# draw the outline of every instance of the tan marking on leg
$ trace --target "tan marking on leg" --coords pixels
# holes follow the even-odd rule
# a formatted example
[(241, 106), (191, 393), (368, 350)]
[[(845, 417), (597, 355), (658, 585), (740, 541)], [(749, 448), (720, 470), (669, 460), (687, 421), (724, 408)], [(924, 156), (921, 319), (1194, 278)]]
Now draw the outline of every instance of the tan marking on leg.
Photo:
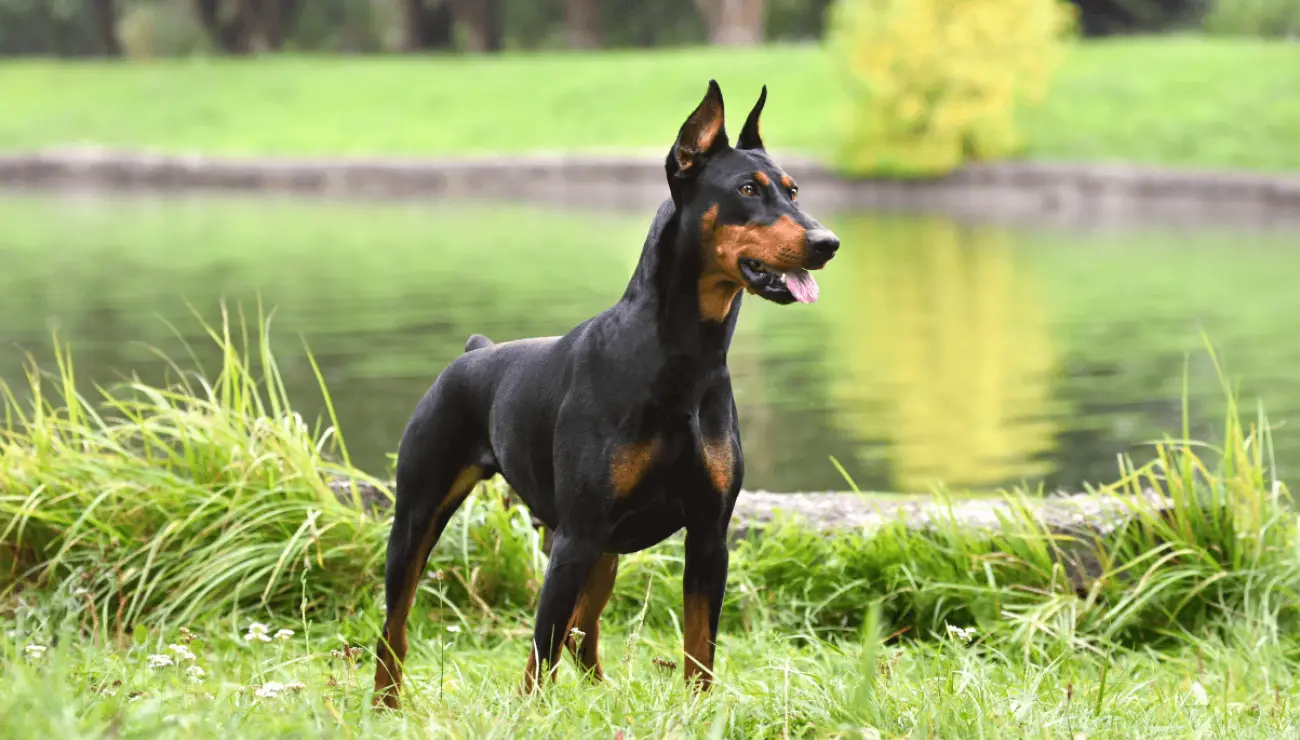
[(433, 545), (432, 541), (440, 518), (450, 509), (454, 509), (473, 489), (482, 478), (482, 469), (477, 466), (468, 466), (459, 473), (428, 525), (412, 562), (420, 565), (410, 567), (407, 581), (403, 587), (398, 609), (387, 616), (382, 638), (377, 647), (378, 661), (375, 678), (375, 703), (396, 709), (402, 682), (402, 665), (408, 650), (406, 627), (409, 614), (414, 602), (425, 564)]
[(614, 498), (621, 498), (630, 494), (635, 487), (642, 481), (652, 465), (659, 450), (659, 442), (657, 438), (644, 442), (633, 443), (618, 448), (611, 457), (610, 477)]
[(524, 679), (522, 684), (520, 693), (524, 695), (530, 694), (534, 692), (540, 682), (540, 670), (537, 651), (534, 645), (529, 652)]
[(684, 674), (688, 684), (707, 690), (712, 682), (714, 647), (710, 632), (710, 612), (707, 597), (701, 594), (687, 594), (684, 598)]
[[(599, 682), (605, 678), (599, 661), (598, 648), (600, 629), (600, 616), (607, 604), (615, 584), (618, 562), (618, 554), (606, 553), (597, 562), (584, 585), (566, 631), (565, 645), (583, 669), (590, 672), (592, 680)], [(578, 637), (572, 633), (575, 628), (584, 634)]]
[(722, 494), (729, 493), (732, 484), (734, 463), (732, 440), (728, 437), (716, 440), (704, 440), (702, 451), (704, 463), (715, 491)]

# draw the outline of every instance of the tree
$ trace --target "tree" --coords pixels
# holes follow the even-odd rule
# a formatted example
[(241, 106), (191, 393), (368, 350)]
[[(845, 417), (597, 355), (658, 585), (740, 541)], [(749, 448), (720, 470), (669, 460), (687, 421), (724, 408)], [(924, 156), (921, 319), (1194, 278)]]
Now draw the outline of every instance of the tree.
[(122, 46), (117, 31), (117, 14), (114, 0), (93, 0), (91, 7), (93, 15), (101, 52), (104, 56), (118, 57), (122, 55)]
[(499, 21), (497, 0), (449, 0), (456, 20), (464, 30), (465, 50), (472, 52), (487, 52), (500, 51), (502, 44), (502, 33)]
[(730, 46), (747, 46), (762, 43), (765, 35), (765, 13), (764, 0), (696, 0), (696, 5), (707, 30), (709, 41), (714, 44)]
[(204, 30), (220, 49), (230, 54), (245, 54), (262, 50), (278, 50), (290, 32), (300, 7), (300, 0), (207, 0), (194, 0), (195, 13)]
[(450, 0), (402, 0), (402, 44), (403, 50), (410, 52), (451, 48), (453, 39), (453, 16)]
[(577, 49), (595, 49), (604, 46), (600, 9), (597, 0), (564, 0), (564, 11), (569, 47)]

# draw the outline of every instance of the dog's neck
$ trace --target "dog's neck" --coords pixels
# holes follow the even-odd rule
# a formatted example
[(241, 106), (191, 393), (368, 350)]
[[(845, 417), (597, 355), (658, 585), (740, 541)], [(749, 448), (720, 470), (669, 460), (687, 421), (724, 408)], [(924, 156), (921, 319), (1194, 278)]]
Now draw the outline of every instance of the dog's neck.
[(738, 295), (724, 321), (702, 319), (699, 303), (699, 284), (701, 257), (698, 229), (682, 228), (681, 212), (670, 198), (661, 205), (650, 228), (637, 266), (621, 300), (639, 314), (653, 322), (659, 341), (667, 356), (700, 363), (701, 369), (724, 365), (739, 314), (741, 301)]

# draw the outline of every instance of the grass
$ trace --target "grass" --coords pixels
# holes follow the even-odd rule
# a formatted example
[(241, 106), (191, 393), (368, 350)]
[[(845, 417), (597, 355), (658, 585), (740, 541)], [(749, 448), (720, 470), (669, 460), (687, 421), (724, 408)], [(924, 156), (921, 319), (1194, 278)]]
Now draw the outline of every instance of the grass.
[[(625, 148), (665, 151), (682, 119), (699, 100), (708, 77), (720, 79), (737, 122), (766, 82), (773, 93), (764, 118), (765, 139), (774, 151), (800, 151), (827, 156), (834, 150), (840, 113), (834, 67), (816, 47), (774, 46), (748, 50), (700, 49), (502, 55), (498, 57), (370, 58), (276, 57), (254, 61), (221, 59), (164, 60), (118, 65), (80, 62), (8, 61), (0, 65), (1, 149), (10, 150), (88, 143), (176, 152), (195, 151), (233, 155), (450, 155)], [(1177, 166), (1289, 170), (1300, 168), (1300, 141), (1294, 135), (1300, 104), (1290, 92), (1300, 86), (1300, 46), (1286, 42), (1188, 36), (1092, 41), (1076, 45), (1060, 72), (1046, 106), (1024, 116), (1028, 158), (1044, 160), (1130, 161)]]
[[(1277, 738), (1300, 732), (1300, 676), (1294, 659), (1275, 649), (1257, 650), (1251, 634), (1209, 639), (1160, 654), (1138, 651), (1110, 655), (1074, 654), (1038, 662), (979, 640), (967, 646), (956, 633), (928, 643), (868, 644), (871, 648), (795, 641), (785, 631), (724, 635), (720, 681), (706, 698), (684, 692), (680, 672), (658, 667), (656, 658), (680, 654), (677, 634), (621, 626), (606, 636), (607, 684), (589, 687), (566, 661), (554, 687), (541, 696), (524, 700), (514, 694), (523, 666), (519, 640), (473, 623), (453, 634), (429, 624), (415, 644), (406, 708), (400, 716), (369, 709), (372, 662), (364, 651), (347, 660), (334, 624), (272, 623), (271, 633), (287, 624), (296, 634), (285, 640), (251, 644), (241, 637), (247, 625), (226, 621), (192, 629), (193, 642), (177, 630), (148, 632), (118, 647), (69, 640), (33, 659), (24, 653), (26, 635), (0, 640), (0, 730), (6, 737), (358, 737), (525, 738), (618, 737), (717, 737), (740, 738), (830, 737)], [(149, 669), (149, 655), (170, 655), (176, 664)], [(167, 645), (185, 645), (196, 659), (186, 662)], [(195, 664), (205, 673), (196, 681), (186, 673)], [(272, 691), (298, 682), (303, 688)]]
[[(1121, 528), (1082, 538), (1050, 533), (1020, 514), (988, 534), (944, 523), (917, 532), (892, 523), (869, 535), (819, 536), (786, 522), (734, 547), (717, 690), (704, 699), (689, 697), (653, 661), (679, 658), (680, 539), (623, 559), (603, 643), (611, 684), (586, 690), (570, 672), (553, 692), (521, 702), (513, 694), (544, 561), (521, 507), (508, 507), (498, 485), (481, 486), (436, 548), (414, 618), (411, 710), (396, 717), (368, 710), (369, 654), (379, 623), (380, 558), (388, 523), (336, 502), (324, 479), (356, 475), (335, 422), (311, 425), (292, 412), (260, 314), (208, 328), (224, 362), (208, 379), (177, 366), (172, 385), (104, 387), (95, 403), (77, 394), (72, 356), (61, 351), (55, 372), (30, 371), (28, 404), (7, 388), (0, 448), (0, 556), (4, 574), (0, 679), (5, 735), (293, 735), (586, 736), (626, 729), (628, 736), (819, 737), (870, 726), (889, 736), (1182, 736), (1195, 731), (1247, 738), (1294, 731), (1300, 585), (1300, 541), (1286, 488), (1270, 473), (1269, 426), (1262, 414), (1246, 424), (1231, 406), (1219, 449), (1168, 439), (1149, 466), (1124, 470), (1102, 496), (1150, 485), (1168, 493), (1175, 505), (1166, 515), (1144, 507)], [(206, 675), (194, 682), (181, 664), (149, 668), (150, 655), (179, 656), (185, 643)], [(255, 619), (297, 634), (264, 644), (243, 633)], [(1091, 556), (1096, 564), (1081, 579), (1070, 566)], [(268, 697), (270, 682), (304, 684)], [(345, 645), (360, 646), (353, 658), (331, 656)]]

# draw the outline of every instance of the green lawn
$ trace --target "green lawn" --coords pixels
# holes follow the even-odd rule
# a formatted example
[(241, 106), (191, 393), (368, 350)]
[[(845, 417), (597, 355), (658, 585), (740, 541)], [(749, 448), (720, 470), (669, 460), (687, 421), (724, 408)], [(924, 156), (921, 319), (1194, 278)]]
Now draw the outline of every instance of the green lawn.
[[(113, 65), (89, 62), (9, 61), (0, 65), (0, 151), (77, 143), (228, 154), (391, 154), (442, 155), (625, 148), (664, 150), (712, 76), (722, 83), (735, 127), (765, 82), (772, 91), (763, 128), (771, 149), (826, 154), (833, 150), (839, 113), (839, 88), (831, 60), (817, 48), (785, 46), (746, 50), (705, 49), (504, 55), (492, 58), (329, 58), (284, 56), (255, 61), (219, 59), (174, 60)], [(1300, 44), (1251, 40), (1166, 37), (1081, 43), (1072, 51), (1045, 106), (1025, 116), (1029, 158), (1045, 160), (1126, 160), (1182, 166), (1300, 170)]]

